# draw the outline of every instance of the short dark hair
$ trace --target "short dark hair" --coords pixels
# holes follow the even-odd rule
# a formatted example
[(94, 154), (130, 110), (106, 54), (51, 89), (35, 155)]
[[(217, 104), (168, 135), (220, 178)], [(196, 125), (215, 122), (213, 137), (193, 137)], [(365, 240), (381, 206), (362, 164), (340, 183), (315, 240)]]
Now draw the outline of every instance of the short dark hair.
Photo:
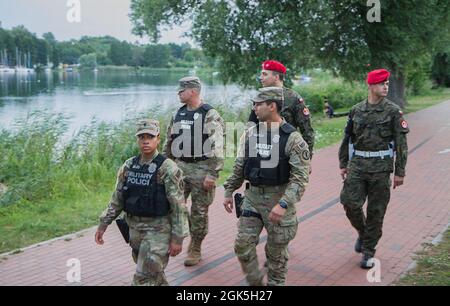
[(285, 77), (285, 74), (279, 72), (273, 71), (274, 74), (279, 76), (280, 81), (284, 81)]
[(270, 100), (268, 101), (263, 102), (265, 103), (269, 106), (270, 104), (275, 103), (277, 107), (277, 112), (280, 114), (282, 110), (282, 103), (280, 101)]

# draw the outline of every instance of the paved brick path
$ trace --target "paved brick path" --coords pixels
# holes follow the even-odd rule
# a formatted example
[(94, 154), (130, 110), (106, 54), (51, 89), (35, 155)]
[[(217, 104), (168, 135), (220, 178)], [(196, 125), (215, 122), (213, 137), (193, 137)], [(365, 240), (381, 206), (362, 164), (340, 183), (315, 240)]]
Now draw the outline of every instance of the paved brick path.
[[(384, 233), (378, 247), (377, 257), (381, 263), (381, 285), (393, 283), (412, 263), (414, 253), (422, 249), (422, 244), (430, 242), (446, 228), (450, 218), (450, 151), (450, 122), (450, 100), (437, 106), (406, 116), (412, 132), (408, 137), (410, 150), (405, 185), (392, 192), (392, 197), (385, 220)], [(366, 277), (366, 271), (359, 269), (360, 255), (352, 251), (356, 235), (347, 220), (338, 199), (342, 183), (338, 172), (337, 145), (316, 152), (313, 162), (313, 172), (309, 186), (302, 201), (297, 205), (300, 224), (297, 236), (290, 246), (289, 272), (287, 279), (287, 285), (370, 285)], [(129, 250), (114, 224), (105, 234), (105, 244), (102, 248), (94, 244), (94, 228), (69, 236), (26, 249), (21, 254), (0, 256), (0, 285), (70, 285), (65, 278), (69, 269), (66, 265), (69, 259), (76, 258), (81, 262), (81, 285), (126, 285), (130, 283), (134, 269)], [(234, 215), (228, 215), (222, 207), (223, 189), (219, 188), (210, 213), (210, 232), (204, 244), (203, 259), (197, 267), (187, 268), (182, 265), (186, 252), (171, 260), (166, 271), (169, 281), (173, 285), (245, 285), (237, 259), (233, 252), (233, 242), (236, 231), (236, 220)], [(264, 258), (265, 233), (258, 249), (260, 263)], [(188, 240), (183, 244), (186, 250)]]

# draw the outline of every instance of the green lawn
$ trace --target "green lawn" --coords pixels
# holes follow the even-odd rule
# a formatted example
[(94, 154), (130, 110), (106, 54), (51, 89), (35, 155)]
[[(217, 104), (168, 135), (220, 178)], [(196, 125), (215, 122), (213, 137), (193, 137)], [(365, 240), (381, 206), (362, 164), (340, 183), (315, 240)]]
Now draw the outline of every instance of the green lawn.
[(0, 209), (0, 227), (2, 234), (0, 246), (0, 253), (9, 251), (43, 241), (78, 231), (92, 226), (98, 223), (98, 218), (99, 214), (105, 207), (109, 200), (109, 198), (114, 186), (112, 185), (107, 188), (103, 188), (94, 192), (88, 192), (72, 198), (48, 200), (35, 203), (23, 202)]
[[(45, 180), (38, 180), (42, 186), (32, 187), (40, 192), (48, 195), (36, 198), (24, 196), (21, 200), (12, 205), (0, 206), (0, 231), (2, 235), (0, 242), (0, 253), (9, 251), (87, 228), (97, 224), (99, 215), (107, 205), (114, 186), (114, 174), (116, 170), (102, 164), (104, 160), (110, 158), (107, 153), (97, 154), (98, 166), (92, 163), (92, 156), (88, 151), (86, 156), (90, 156), (84, 161), (77, 161), (84, 169), (73, 169), (73, 175), (70, 179), (64, 176), (65, 170), (59, 173), (53, 190), (46, 191)], [(346, 117), (331, 119), (326, 119), (320, 114), (314, 114), (313, 119), (313, 126), (316, 132), (316, 139), (315, 150), (340, 142), (346, 121)], [(410, 112), (425, 108), (450, 98), (450, 89), (438, 91), (426, 96), (412, 98), (406, 110)], [(132, 144), (128, 144), (125, 151), (123, 144), (128, 133), (118, 129), (117, 147), (112, 147), (116, 155), (130, 156)], [(220, 186), (231, 173), (235, 158), (227, 158), (219, 179)], [(86, 182), (98, 182), (82, 185), (78, 175), (87, 176)], [(68, 189), (64, 180), (73, 180)], [(92, 171), (98, 168), (98, 175), (92, 175)], [(103, 147), (95, 147), (95, 150), (99, 150)], [(43, 174), (37, 170), (40, 178)], [(111, 131), (106, 127), (104, 131)]]
[(416, 258), (417, 262), (417, 267), (408, 273), (398, 281), (395, 285), (406, 286), (450, 286), (450, 230), (447, 230), (443, 237), (442, 241), (437, 245), (429, 245), (425, 247), (425, 250), (417, 254)]
[(434, 91), (430, 94), (411, 97), (408, 101), (408, 104), (405, 109), (405, 112), (408, 113), (414, 112), (434, 105), (450, 99), (450, 87), (445, 89), (441, 89)]

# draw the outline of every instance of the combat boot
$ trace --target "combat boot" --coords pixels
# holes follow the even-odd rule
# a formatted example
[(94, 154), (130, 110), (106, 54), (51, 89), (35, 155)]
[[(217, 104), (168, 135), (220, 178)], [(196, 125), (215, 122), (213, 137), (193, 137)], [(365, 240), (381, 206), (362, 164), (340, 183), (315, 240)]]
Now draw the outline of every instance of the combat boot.
[(201, 246), (202, 240), (191, 238), (191, 240), (188, 249), (188, 257), (185, 259), (184, 264), (186, 266), (192, 266), (196, 265), (200, 262), (201, 258)]
[(373, 256), (372, 256), (368, 254), (364, 253), (362, 257), (362, 259), (360, 263), (360, 267), (363, 269), (370, 269), (374, 267), (375, 263)]
[(356, 241), (355, 246), (354, 244), (354, 249), (356, 253), (361, 253), (362, 251), (362, 242), (360, 238), (359, 237)]
[(266, 286), (265, 282), (264, 281), (264, 275), (265, 275), (263, 271), (262, 274), (260, 278), (254, 283), (250, 284), (249, 282), (249, 286), (253, 286), (257, 287)]

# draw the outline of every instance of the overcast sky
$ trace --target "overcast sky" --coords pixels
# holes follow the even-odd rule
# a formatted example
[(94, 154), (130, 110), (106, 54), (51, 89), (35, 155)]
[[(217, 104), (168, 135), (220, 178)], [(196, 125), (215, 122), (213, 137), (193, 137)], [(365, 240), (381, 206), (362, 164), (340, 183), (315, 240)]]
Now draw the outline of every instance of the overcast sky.
[[(72, 0), (0, 0), (0, 19), (3, 28), (10, 29), (15, 26), (23, 24), (30, 32), (36, 33), (40, 37), (47, 32), (52, 32), (55, 36), (57, 40), (68, 40), (73, 38), (77, 39), (84, 35), (91, 36), (98, 36), (109, 35), (117, 38), (121, 40), (148, 42), (148, 40), (142, 40), (138, 37), (131, 34), (132, 26), (128, 16), (130, 12), (130, 4), (131, 0), (78, 0), (81, 5), (81, 23), (70, 23), (67, 19), (67, 15), (72, 6), (67, 6)], [(193, 43), (187, 38), (181, 37), (183, 32), (182, 28), (177, 28), (170, 31), (165, 31), (162, 35), (161, 43), (175, 42), (177, 43), (188, 42)]]

